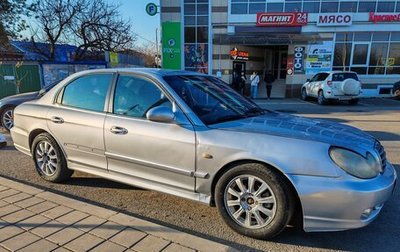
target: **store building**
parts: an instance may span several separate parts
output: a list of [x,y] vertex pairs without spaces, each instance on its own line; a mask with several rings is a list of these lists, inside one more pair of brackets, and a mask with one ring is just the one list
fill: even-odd
[[[216,75],[230,84],[234,70],[245,71],[248,77],[254,70],[262,74],[267,70],[271,70],[276,78],[273,89],[273,97],[299,97],[301,84],[317,72],[331,70],[348,70],[358,72],[363,86],[363,96],[388,96],[393,83],[400,80],[400,1],[368,0],[209,0],[170,0],[161,2],[161,12],[163,55],[163,68],[191,70]],[[265,86],[261,85],[258,97],[265,97]]]

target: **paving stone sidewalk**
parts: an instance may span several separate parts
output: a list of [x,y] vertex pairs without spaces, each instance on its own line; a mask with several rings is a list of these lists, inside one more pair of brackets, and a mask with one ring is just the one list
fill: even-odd
[[236,251],[232,248],[222,244],[201,238],[173,229],[111,210],[60,195],[0,177],[0,251],[27,251],[31,252],[38,251],[42,252],[51,251],[108,251],[112,252],[127,251],[159,251],[172,252],[177,251],[181,252],[192,251]]

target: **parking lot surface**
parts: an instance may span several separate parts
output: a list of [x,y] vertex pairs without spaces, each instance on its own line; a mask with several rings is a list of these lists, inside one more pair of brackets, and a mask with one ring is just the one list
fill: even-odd
[[[82,173],[76,172],[71,180],[63,184],[51,184],[41,179],[35,172],[33,161],[28,157],[16,151],[7,133],[8,146],[0,150],[0,176],[11,179],[78,199],[142,218],[208,239],[229,245],[241,250],[253,251],[257,250],[268,251],[319,251],[323,250],[374,251],[400,251],[400,203],[398,199],[400,195],[400,190],[398,185],[393,196],[383,209],[377,220],[370,225],[364,228],[339,232],[325,233],[306,233],[296,228],[288,228],[276,238],[270,241],[261,241],[242,236],[229,229],[219,216],[216,208],[212,208],[198,203],[161,193],[144,190],[130,186],[117,183]],[[286,99],[284,100],[256,100],[262,107],[284,113],[289,113],[309,117],[325,119],[358,127],[377,137],[382,143],[386,149],[388,158],[395,166],[396,170],[400,173],[400,101],[381,99],[371,99],[361,100],[358,106],[350,106],[346,104],[334,104],[326,106],[320,106],[313,102],[305,102],[298,99]]]

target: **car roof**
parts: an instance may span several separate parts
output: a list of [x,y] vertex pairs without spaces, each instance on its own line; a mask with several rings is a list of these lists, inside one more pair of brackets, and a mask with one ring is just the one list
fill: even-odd
[[323,73],[333,74],[342,73],[351,73],[358,74],[356,72],[352,71],[322,71],[324,72],[320,72],[316,74]]
[[139,73],[151,75],[165,76],[174,75],[202,75],[207,76],[206,74],[198,73],[198,72],[179,70],[172,70],[156,68],[110,68],[108,69],[101,69],[87,70],[80,72],[81,74],[90,73],[97,73],[95,72],[104,73],[106,72],[115,73],[119,72],[124,73]]

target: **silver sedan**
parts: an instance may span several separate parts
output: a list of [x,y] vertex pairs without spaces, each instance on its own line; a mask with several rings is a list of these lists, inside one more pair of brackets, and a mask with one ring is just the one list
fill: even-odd
[[20,151],[33,157],[37,173],[45,180],[59,182],[70,178],[74,170],[82,171],[120,182],[179,196],[217,207],[222,217],[229,226],[239,233],[261,239],[268,239],[280,233],[293,218],[300,217],[305,231],[332,231],[363,227],[375,219],[393,192],[397,176],[393,167],[386,158],[384,149],[376,139],[358,129],[344,125],[281,114],[262,109],[252,102],[238,94],[218,78],[190,72],[149,69],[107,69],[81,72],[70,76],[38,100],[25,103],[15,109],[15,124],[11,131],[15,147]]

